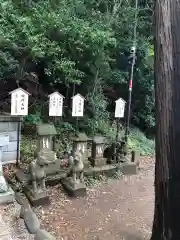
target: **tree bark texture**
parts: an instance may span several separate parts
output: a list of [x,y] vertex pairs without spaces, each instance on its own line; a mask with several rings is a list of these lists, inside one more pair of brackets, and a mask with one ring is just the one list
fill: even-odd
[[180,0],[156,0],[155,3],[155,84],[156,106],[156,153],[155,176],[155,204],[154,219],[151,240],[180,240]]

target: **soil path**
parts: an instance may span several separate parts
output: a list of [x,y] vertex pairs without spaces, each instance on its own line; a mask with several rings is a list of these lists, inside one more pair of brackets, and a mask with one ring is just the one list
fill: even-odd
[[[146,240],[150,239],[154,208],[154,188],[153,184],[154,178],[154,160],[150,158],[141,159],[140,166],[141,169],[138,175],[130,176],[125,176],[118,180],[111,180],[94,188],[88,189],[88,195],[86,198],[74,199],[73,200],[64,195],[63,191],[59,186],[48,189],[51,199],[51,205],[49,206],[36,208],[35,211],[37,213],[43,228],[57,236],[57,240],[132,240]],[[13,205],[5,206],[0,206],[0,213],[4,221],[8,223],[13,240],[17,239],[22,240],[31,240],[33,237],[28,236],[25,229],[22,220],[16,220],[17,204]]]

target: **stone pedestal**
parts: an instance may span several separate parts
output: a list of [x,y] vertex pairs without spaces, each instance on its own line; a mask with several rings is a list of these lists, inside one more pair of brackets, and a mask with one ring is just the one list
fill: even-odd
[[32,206],[46,205],[50,204],[50,199],[48,193],[45,191],[35,193],[32,191],[32,187],[30,186],[25,186],[24,188],[24,192],[25,194]]
[[73,183],[72,178],[65,178],[64,180],[63,178],[61,182],[68,195],[71,197],[82,197],[86,196],[87,192],[86,193],[86,188],[85,184],[78,181]]
[[90,158],[91,164],[93,167],[103,166],[107,164],[107,159],[105,158]]

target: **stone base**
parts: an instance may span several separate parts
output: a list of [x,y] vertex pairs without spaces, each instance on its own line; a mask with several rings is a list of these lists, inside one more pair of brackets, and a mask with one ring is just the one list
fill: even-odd
[[84,175],[87,176],[96,176],[100,174],[107,175],[105,176],[110,177],[118,170],[119,170],[125,175],[130,175],[137,174],[138,168],[136,163],[130,162],[126,162],[124,163],[112,164],[101,166],[97,166],[89,168],[84,170]]
[[33,188],[30,186],[26,187],[23,188],[25,194],[31,205],[35,207],[35,206],[44,205],[49,205],[50,203],[50,199],[47,193],[48,192],[42,192],[34,194],[31,190]]
[[87,192],[86,193],[86,188],[85,184],[81,183],[73,183],[71,179],[69,178],[65,178],[67,179],[62,179],[61,184],[62,182],[62,185],[67,193],[70,197],[82,197],[86,196]]
[[45,167],[45,172],[47,176],[51,175],[58,174],[61,168],[61,161],[62,160],[58,159],[54,162],[50,163],[46,166]]
[[15,200],[14,191],[9,187],[8,191],[4,193],[0,193],[0,204],[9,204],[14,202]]
[[84,171],[84,175],[87,176],[92,176],[94,177],[99,175],[100,174],[108,176],[106,177],[111,177],[117,169],[117,167],[114,163],[114,165],[110,165],[98,166],[92,167],[88,169],[85,169]]
[[126,163],[121,163],[118,165],[117,166],[118,169],[125,175],[132,175],[137,174],[137,164],[133,162],[124,162]]
[[[67,171],[63,170],[62,169],[59,173],[48,175],[46,178],[46,185],[51,186],[55,186],[53,185],[59,184],[60,180],[66,177],[67,175]],[[24,173],[23,170],[18,170],[16,173],[16,177],[17,181],[18,181],[24,185],[25,185],[29,184],[30,180],[29,182],[29,175]]]
[[107,159],[105,158],[90,158],[90,161],[93,167],[98,166],[96,167],[100,166],[103,166],[107,164]]
[[46,179],[46,185],[49,186],[54,186],[60,183],[60,179],[61,180],[67,177],[67,171],[63,171],[54,175],[47,176]]

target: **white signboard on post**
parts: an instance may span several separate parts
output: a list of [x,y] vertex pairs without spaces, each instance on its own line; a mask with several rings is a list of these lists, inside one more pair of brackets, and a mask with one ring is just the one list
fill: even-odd
[[21,88],[17,88],[19,89],[16,89],[10,92],[11,96],[11,115],[16,116],[24,116],[28,115],[28,104],[29,96],[30,94],[28,92]]
[[75,117],[83,117],[84,111],[84,102],[85,98],[79,94],[76,94],[76,95],[72,97],[72,116]]
[[120,98],[114,102],[116,103],[115,110],[115,118],[123,118],[124,117],[125,107],[126,102],[121,98]]
[[59,92],[55,92],[49,95],[49,116],[62,116],[63,110],[63,104],[64,96],[62,96]]

